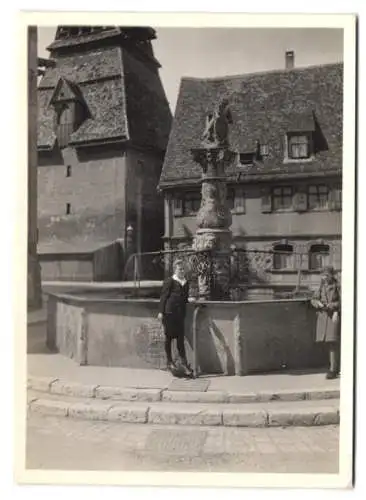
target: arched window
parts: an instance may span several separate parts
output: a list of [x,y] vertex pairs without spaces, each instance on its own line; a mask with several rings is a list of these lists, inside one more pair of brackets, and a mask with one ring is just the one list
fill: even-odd
[[273,261],[273,268],[277,270],[290,269],[294,269],[293,252],[293,246],[288,244],[278,244],[273,247],[274,252]]
[[310,270],[320,270],[329,265],[329,260],[330,252],[329,245],[323,244],[315,244],[310,247],[309,256],[309,266]]

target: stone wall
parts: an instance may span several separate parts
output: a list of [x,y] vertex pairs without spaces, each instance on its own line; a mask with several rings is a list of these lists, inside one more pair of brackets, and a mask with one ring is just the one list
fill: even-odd
[[[39,238],[41,242],[54,240],[91,242],[100,241],[112,241],[118,238],[123,238],[125,226],[125,185],[126,171],[124,154],[121,150],[105,149],[96,149],[77,152],[72,148],[66,148],[58,157],[55,152],[52,156],[45,154],[39,154],[38,180],[39,188],[38,202]],[[70,203],[70,214],[66,213],[66,204]],[[71,174],[67,177],[67,166],[71,166]]]
[[42,281],[117,281],[121,280],[123,268],[123,246],[118,242],[116,242],[86,253],[82,253],[70,250],[66,253],[51,253],[40,254]]
[[[197,316],[197,359],[201,373],[219,373],[243,375],[258,372],[305,369],[324,366],[326,357],[322,347],[314,342],[315,332],[315,313],[306,300],[284,300],[280,301],[234,302],[207,302]],[[48,344],[67,356],[72,352],[83,352],[81,357],[72,356],[78,363],[107,366],[121,366],[141,368],[157,368],[165,365],[164,344],[164,334],[157,319],[158,300],[99,299],[88,299],[71,295],[58,296],[51,293],[48,304]],[[186,340],[188,359],[193,363],[193,305],[189,305],[186,321]]]

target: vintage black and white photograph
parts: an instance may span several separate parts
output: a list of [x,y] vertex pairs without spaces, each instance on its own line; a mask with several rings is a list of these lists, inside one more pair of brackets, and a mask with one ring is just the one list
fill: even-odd
[[[350,15],[329,24],[286,23],[282,26],[258,25],[168,26],[146,15],[140,24],[130,22],[101,26],[91,23],[57,23],[57,14],[52,24],[24,24],[27,61],[28,269],[26,346],[25,472],[63,471],[108,472],[221,473],[270,474],[335,478],[352,467],[352,433],[346,430],[343,456],[340,449],[342,423],[352,422],[352,350],[353,342],[352,299],[344,305],[353,286],[353,240],[342,236],[353,227],[354,199],[346,194],[346,175],[354,176],[354,131],[346,131],[355,83],[347,79],[355,63],[353,34],[355,19]],[[346,88],[351,91],[350,106],[345,105]]]

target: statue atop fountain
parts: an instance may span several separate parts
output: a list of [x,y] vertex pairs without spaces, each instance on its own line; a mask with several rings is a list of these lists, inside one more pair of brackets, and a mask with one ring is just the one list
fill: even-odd
[[234,153],[230,150],[228,137],[229,133],[229,125],[233,122],[228,99],[223,99],[212,114],[207,115],[206,125],[201,142],[201,147],[192,149],[191,151],[196,162],[200,164],[202,171],[201,206],[197,215],[197,229],[192,248],[197,252],[196,257],[198,261],[198,282],[199,296],[201,300],[222,300],[229,299],[230,291],[230,248],[232,240],[232,234],[230,228],[232,221],[231,213],[227,205],[227,194],[225,168],[234,158]]

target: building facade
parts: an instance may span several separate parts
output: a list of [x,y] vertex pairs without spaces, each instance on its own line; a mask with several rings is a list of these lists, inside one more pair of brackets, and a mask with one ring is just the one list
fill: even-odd
[[[171,125],[171,114],[159,74],[160,65],[153,55],[152,41],[156,36],[152,28],[107,27],[65,27],[59,26],[54,41],[48,48],[55,67],[46,69],[38,87],[38,205],[39,253],[47,263],[48,276],[56,275],[63,279],[60,269],[52,271],[52,255],[57,266],[59,248],[64,258],[75,263],[71,274],[78,280],[77,254],[93,253],[93,248],[112,247],[117,240],[121,247],[121,259],[116,268],[114,279],[120,279],[126,255],[126,243],[127,229],[133,233],[131,251],[146,251],[159,249],[163,232],[163,200],[156,189],[159,179]],[[111,279],[110,273],[106,276],[99,272],[97,279]]]
[[195,216],[200,206],[200,185],[201,169],[195,162],[190,151],[198,146],[207,120],[219,101],[228,98],[232,122],[229,126],[229,143],[235,159],[226,169],[228,202],[231,208],[233,221],[231,226],[234,246],[247,251],[238,255],[233,265],[236,278],[250,284],[253,294],[278,295],[290,293],[298,286],[309,291],[318,285],[320,269],[329,264],[341,272],[342,149],[343,64],[334,64],[303,68],[293,68],[293,54],[285,54],[290,66],[284,70],[215,79],[184,78],[181,83],[176,112],[159,186],[164,194],[165,204],[165,229],[164,240],[166,249],[189,247],[196,230]]

